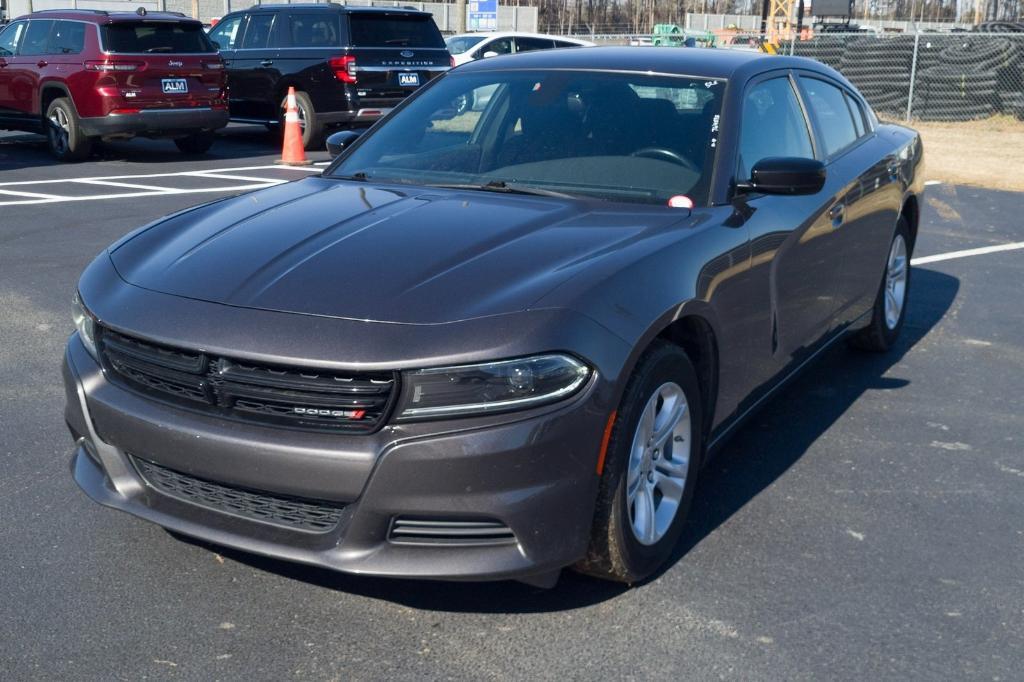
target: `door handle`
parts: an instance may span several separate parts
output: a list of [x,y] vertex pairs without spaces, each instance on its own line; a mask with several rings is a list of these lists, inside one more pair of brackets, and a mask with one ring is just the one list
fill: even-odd
[[843,204],[836,204],[829,209],[828,216],[831,221],[833,228],[837,228],[843,223],[845,208]]
[[229,60],[224,60],[223,63],[225,67],[229,66],[232,62]]
[[36,66],[41,68],[47,66],[48,64],[49,63],[45,60],[41,59],[37,62]]
[[272,65],[274,61],[270,60],[264,60],[260,62],[260,65],[264,67],[268,67]]

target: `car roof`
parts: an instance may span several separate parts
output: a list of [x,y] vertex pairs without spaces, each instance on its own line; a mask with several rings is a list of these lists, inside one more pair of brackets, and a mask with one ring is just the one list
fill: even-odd
[[745,77],[764,71],[789,68],[800,68],[831,74],[832,70],[811,59],[771,55],[758,52],[703,48],[625,47],[597,47],[584,50],[540,50],[473,61],[459,67],[458,72],[497,70],[511,68],[562,68],[588,70],[654,72],[723,79],[730,79],[739,72]]
[[334,3],[276,3],[272,4],[264,3],[248,7],[240,11],[247,12],[253,12],[271,10],[286,10],[295,9],[304,11],[330,11],[351,14],[379,14],[427,16],[432,16],[430,12],[421,11],[413,7],[403,7],[399,6],[389,7],[351,6]]
[[38,19],[73,20],[99,24],[106,24],[127,21],[169,21],[202,24],[198,20],[177,12],[147,12],[141,15],[136,12],[120,11],[111,11],[84,9],[42,9],[19,17],[15,20]]
[[475,32],[458,34],[447,37],[447,39],[469,37],[478,37],[482,39],[505,37],[517,37],[547,39],[557,40],[588,45],[592,43],[583,39],[570,36],[564,36],[515,31],[496,31],[492,32]]

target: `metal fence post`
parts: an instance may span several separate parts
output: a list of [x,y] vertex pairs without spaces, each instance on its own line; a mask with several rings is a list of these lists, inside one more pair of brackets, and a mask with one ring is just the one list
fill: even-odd
[[912,58],[906,115],[906,122],[911,121],[916,72],[920,38],[920,33],[916,33]]
[[791,38],[791,43],[790,48],[789,55],[792,56],[795,54],[795,47],[796,37],[795,32],[794,34]]

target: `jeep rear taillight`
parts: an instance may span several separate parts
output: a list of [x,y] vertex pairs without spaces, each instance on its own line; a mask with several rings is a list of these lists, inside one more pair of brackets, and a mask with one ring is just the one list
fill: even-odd
[[131,72],[143,70],[147,65],[143,62],[113,61],[86,61],[83,66],[87,71],[106,72]]
[[330,58],[329,63],[330,67],[339,81],[346,83],[354,84],[357,82],[356,65],[356,60],[354,56],[350,55]]

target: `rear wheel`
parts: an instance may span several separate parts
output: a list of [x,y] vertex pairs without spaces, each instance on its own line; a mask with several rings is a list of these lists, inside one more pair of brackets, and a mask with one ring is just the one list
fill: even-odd
[[175,139],[174,142],[180,151],[187,154],[203,154],[208,151],[215,141],[215,134],[211,131],[205,131],[192,134],[185,137]]
[[692,500],[703,447],[702,403],[695,371],[684,351],[673,344],[659,343],[646,353],[627,386],[609,442],[587,557],[575,567],[582,572],[602,578],[629,583],[641,582],[668,559],[679,537]]
[[[305,92],[297,91],[295,95],[300,128],[302,132],[302,142],[305,150],[321,150],[323,135],[323,126],[319,121],[311,100]],[[287,95],[281,101],[279,117],[279,130],[284,131]]]
[[88,157],[91,150],[92,140],[84,135],[81,130],[79,120],[74,108],[69,99],[65,98],[55,98],[47,108],[45,119],[47,140],[51,154],[60,161],[71,162],[81,161]]
[[882,352],[889,350],[898,338],[904,323],[911,278],[909,225],[901,215],[898,222],[889,250],[886,266],[872,312],[872,319],[868,326],[851,337],[851,345],[864,350]]

